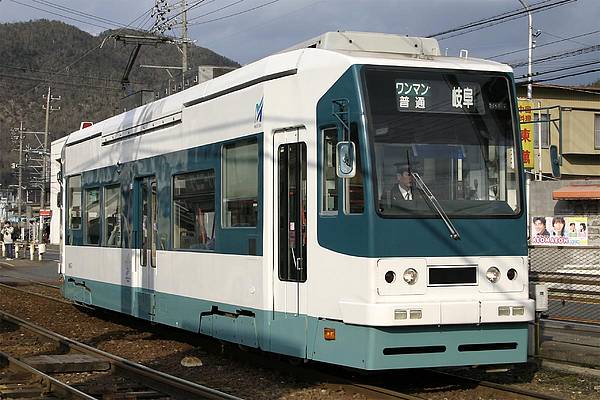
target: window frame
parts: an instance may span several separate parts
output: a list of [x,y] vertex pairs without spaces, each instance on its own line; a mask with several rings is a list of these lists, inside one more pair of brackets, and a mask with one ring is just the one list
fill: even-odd
[[596,150],[600,150],[600,113],[594,113],[594,149]]
[[333,126],[325,126],[320,129],[321,135],[321,146],[322,150],[321,155],[321,169],[320,173],[321,183],[321,190],[319,214],[325,216],[337,216],[339,212],[340,186],[339,177],[337,177],[335,155],[333,161],[337,195],[335,201],[335,210],[326,210],[325,207],[326,189],[325,185],[326,181],[325,171],[326,159],[326,131],[334,131],[335,133],[336,141],[334,145],[334,150],[339,140],[339,132],[337,127],[332,125]]
[[[210,168],[198,169],[187,171],[182,171],[172,174],[171,175],[170,183],[171,187],[171,199],[170,207],[171,205],[170,220],[170,233],[171,237],[170,246],[169,245],[171,251],[195,252],[200,252],[202,253],[207,252],[212,253],[216,252],[217,222],[218,215],[217,200],[217,170],[213,167]],[[189,248],[175,247],[176,234],[175,227],[176,220],[175,215],[176,210],[175,203],[175,177],[197,173],[201,173],[204,172],[213,172],[213,184],[214,188],[213,193],[213,204],[215,216],[213,224],[214,236],[212,238],[215,244],[212,249]]]
[[[355,167],[356,169],[354,178],[348,178],[342,179],[343,193],[343,211],[345,215],[361,215],[365,213],[366,202],[365,195],[365,185],[363,160],[360,153],[361,149],[360,142],[360,132],[359,125],[356,121],[349,124],[350,130],[348,133],[348,140],[354,144],[355,150]],[[351,186],[352,180],[361,178],[362,194],[362,208],[360,212],[352,211],[351,202],[352,201],[350,188]],[[356,142],[352,141],[354,134]]]
[[[229,142],[221,145],[220,164],[220,183],[221,187],[219,192],[220,198],[219,200],[221,209],[220,222],[220,229],[258,229],[260,215],[258,215],[260,198],[260,180],[261,178],[259,173],[260,169],[260,149],[259,142],[257,137],[249,137]],[[225,195],[226,187],[226,148],[231,146],[232,147],[245,144],[256,145],[257,149],[256,156],[256,174],[257,178],[256,195],[255,200],[257,204],[257,214],[255,224],[248,226],[235,226],[226,224],[227,208],[227,203]]]
[[[122,248],[123,238],[122,229],[123,225],[122,210],[123,199],[121,187],[120,183],[115,184],[109,184],[102,187],[102,200],[101,204],[102,226],[102,237],[101,239],[102,247],[115,248]],[[111,245],[108,244],[108,240],[110,236],[109,232],[107,232],[108,225],[106,222],[106,201],[108,197],[106,194],[107,190],[111,190],[112,189],[117,189],[118,194],[117,201],[117,213],[120,235],[119,233],[120,238],[117,244]]]
[[83,221],[80,221],[79,228],[72,228],[71,219],[71,211],[73,202],[72,199],[72,193],[71,191],[72,187],[71,183],[71,179],[78,177],[79,178],[79,182],[80,204],[79,203],[80,211],[80,217],[82,220],[83,208],[83,198],[82,175],[80,174],[70,176],[66,177],[67,186],[66,191],[66,206],[65,208],[68,212],[67,216],[67,220],[66,227],[67,231],[83,231]]
[[[533,132],[534,138],[533,136],[534,148],[536,151],[539,147],[538,140],[539,134],[535,131],[541,129],[542,137],[541,149],[548,149],[550,145],[551,140],[550,123],[551,117],[550,113],[546,112],[539,113],[534,111],[533,116],[533,125],[534,127]],[[544,126],[548,127],[547,128],[546,132],[544,132]]]
[[[82,186],[83,199],[82,203],[84,208],[82,214],[83,236],[83,245],[86,246],[102,247],[102,231],[103,227],[102,220],[103,216],[102,211],[103,207],[102,206],[103,201],[102,194],[102,186],[98,185],[90,186]],[[88,239],[89,239],[88,207],[88,198],[87,194],[95,189],[98,193],[98,243],[90,243]]]

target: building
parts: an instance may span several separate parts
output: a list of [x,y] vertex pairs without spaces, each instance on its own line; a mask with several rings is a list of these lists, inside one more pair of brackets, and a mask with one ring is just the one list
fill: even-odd
[[[577,179],[600,178],[600,87],[576,87],[553,85],[533,84],[534,127],[533,132],[535,166],[535,170],[539,171],[539,149],[541,145],[541,159],[542,171],[544,175],[551,175],[551,169],[549,149],[550,145],[557,145],[561,161],[561,168],[562,179]],[[526,98],[526,86],[521,86],[516,90],[519,98]]]

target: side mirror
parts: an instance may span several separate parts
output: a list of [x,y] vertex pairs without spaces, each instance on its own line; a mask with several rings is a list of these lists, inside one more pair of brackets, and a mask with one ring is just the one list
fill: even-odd
[[354,178],[356,171],[356,156],[355,147],[353,142],[346,141],[344,142],[338,142],[336,147],[337,161],[336,159],[337,169],[337,176],[341,178]]
[[56,196],[57,196],[56,203],[58,208],[62,208],[62,190],[58,192]]
[[551,145],[549,149],[550,155],[550,160],[552,171],[552,176],[555,178],[560,178],[561,174],[560,169],[560,162],[559,158],[558,149],[556,145]]

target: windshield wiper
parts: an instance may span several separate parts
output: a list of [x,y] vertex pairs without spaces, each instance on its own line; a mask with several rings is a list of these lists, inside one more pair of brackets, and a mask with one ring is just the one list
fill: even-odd
[[450,237],[455,240],[460,240],[460,236],[457,230],[454,226],[435,196],[434,195],[422,179],[418,173],[410,171],[410,174],[416,183],[419,188],[425,195],[432,210],[436,211],[447,227],[450,233]]

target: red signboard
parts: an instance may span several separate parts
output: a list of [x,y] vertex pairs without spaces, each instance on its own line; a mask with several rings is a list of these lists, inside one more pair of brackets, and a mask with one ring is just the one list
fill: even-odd
[[52,210],[46,209],[42,209],[39,214],[40,216],[45,217],[50,217],[52,214]]

